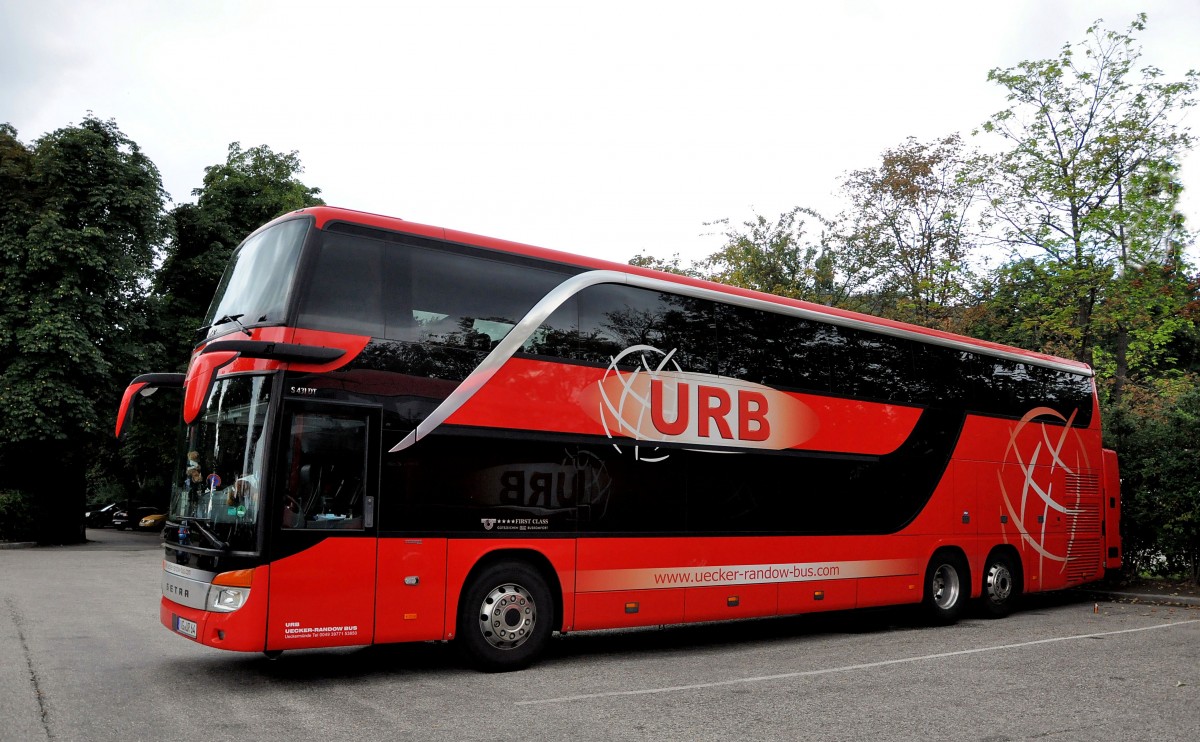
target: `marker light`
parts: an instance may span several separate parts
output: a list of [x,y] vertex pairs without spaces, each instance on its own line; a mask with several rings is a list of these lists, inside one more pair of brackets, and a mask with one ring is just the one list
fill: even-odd
[[220,573],[213,580],[213,584],[217,585],[237,587],[251,587],[254,569],[244,569]]

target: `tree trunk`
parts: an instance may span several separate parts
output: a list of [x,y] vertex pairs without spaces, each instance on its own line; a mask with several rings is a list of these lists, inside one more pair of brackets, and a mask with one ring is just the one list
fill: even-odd
[[1123,325],[1118,325],[1115,350],[1116,366],[1114,380],[1111,392],[1110,405],[1115,406],[1120,404],[1128,373],[1128,348],[1130,340],[1128,329]]

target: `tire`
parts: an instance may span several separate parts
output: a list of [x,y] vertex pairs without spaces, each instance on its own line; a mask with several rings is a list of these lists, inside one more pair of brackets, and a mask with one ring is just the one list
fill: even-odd
[[929,563],[925,576],[923,604],[926,613],[932,623],[939,625],[947,625],[955,623],[962,615],[970,594],[968,571],[962,558],[953,552],[937,552]]
[[1020,574],[1009,554],[1001,552],[990,555],[984,568],[981,603],[987,617],[1000,618],[1009,615],[1012,611],[1021,594],[1021,583]]
[[469,662],[479,669],[491,672],[504,672],[522,669],[532,663],[544,650],[549,640],[554,622],[554,604],[545,580],[539,572],[528,564],[517,562],[503,562],[486,567],[468,583],[460,597],[457,626],[457,642]]

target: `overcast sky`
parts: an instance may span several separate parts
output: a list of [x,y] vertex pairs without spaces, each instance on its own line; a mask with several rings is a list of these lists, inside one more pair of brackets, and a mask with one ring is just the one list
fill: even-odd
[[[717,250],[722,239],[704,224],[724,217],[739,223],[757,213],[773,218],[797,204],[832,211],[838,179],[850,170],[876,165],[880,154],[912,135],[923,141],[976,127],[1005,104],[1002,89],[986,81],[988,69],[1055,56],[1064,43],[1080,41],[1091,22],[1102,17],[1109,29],[1124,30],[1139,9],[1149,14],[1142,59],[1175,80],[1200,63],[1200,1],[1008,0],[997,2],[800,1],[654,2],[433,2],[221,2],[0,0],[0,121],[14,125],[25,143],[83,118],[89,111],[116,124],[153,159],[174,202],[189,201],[207,166],[224,161],[230,141],[298,152],[306,170],[301,178],[332,204],[622,261],[640,252],[697,258]],[[1200,228],[1200,156],[1185,160],[1186,211],[1192,229]]]

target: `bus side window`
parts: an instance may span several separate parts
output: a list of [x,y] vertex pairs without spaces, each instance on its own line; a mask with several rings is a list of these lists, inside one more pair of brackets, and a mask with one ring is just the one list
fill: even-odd
[[383,243],[335,234],[327,237],[318,254],[308,275],[307,287],[299,321],[301,325],[318,329],[380,337],[384,335],[385,329],[383,294]]

